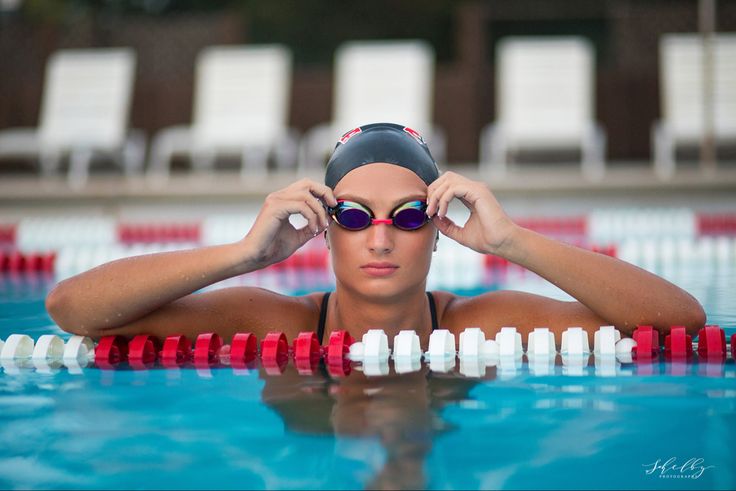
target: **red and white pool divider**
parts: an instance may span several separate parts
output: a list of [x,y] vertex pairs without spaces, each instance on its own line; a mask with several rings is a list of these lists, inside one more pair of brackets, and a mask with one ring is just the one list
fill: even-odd
[[[653,364],[662,353],[667,361],[687,363],[692,360],[696,350],[700,361],[719,364],[725,361],[729,350],[723,329],[718,326],[707,326],[698,333],[699,342],[695,350],[690,336],[682,326],[673,326],[660,347],[660,334],[650,326],[638,326],[631,338],[623,338],[614,326],[602,326],[594,335],[594,349],[590,350],[587,332],[577,326],[563,331],[559,352],[554,333],[547,328],[537,328],[528,335],[527,349],[523,350],[521,334],[513,327],[503,327],[493,339],[486,339],[481,328],[467,328],[459,335],[459,346],[456,351],[455,337],[448,330],[440,329],[431,333],[427,352],[422,352],[417,332],[402,331],[394,337],[392,353],[386,333],[381,330],[368,330],[360,341],[355,341],[347,331],[334,331],[325,347],[320,346],[314,332],[301,332],[290,345],[283,332],[269,332],[260,343],[252,333],[236,333],[228,345],[217,333],[201,333],[193,343],[183,335],[170,335],[161,344],[155,337],[145,334],[138,335],[129,340],[121,336],[103,336],[96,346],[90,338],[74,335],[65,343],[58,335],[43,335],[35,342],[29,335],[13,334],[4,342],[0,339],[0,364],[30,361],[37,366],[44,366],[51,361],[61,362],[71,369],[93,363],[101,369],[111,369],[126,361],[134,369],[150,369],[157,361],[162,367],[171,368],[192,365],[196,368],[227,366],[235,368],[252,368],[258,360],[269,375],[281,374],[292,359],[299,374],[308,375],[314,373],[322,358],[331,376],[347,376],[351,370],[350,361],[359,361],[366,375],[383,375],[388,373],[388,359],[393,358],[395,370],[399,373],[418,371],[422,357],[433,371],[447,371],[455,367],[455,357],[460,358],[460,372],[469,376],[482,376],[486,366],[496,365],[501,371],[516,371],[525,353],[532,372],[539,375],[552,373],[557,353],[561,356],[565,373],[580,374],[592,354],[596,359],[596,366],[615,374],[615,363]],[[736,358],[736,333],[730,339],[731,358]]]
[[[213,215],[200,221],[179,223],[131,222],[117,222],[112,216],[25,218],[14,224],[0,224],[0,273],[52,272],[63,278],[118,258],[228,242],[240,238],[255,218],[245,215]],[[517,218],[517,223],[532,230],[554,236],[574,245],[619,258],[645,267],[691,260],[726,262],[736,259],[736,213],[696,214],[692,211],[673,209],[651,210],[594,210],[586,216]],[[490,255],[483,256],[463,248],[455,248],[451,240],[443,240],[434,260],[428,283],[436,287],[461,288],[483,280],[481,269],[496,270],[515,266],[502,258]],[[302,268],[329,270],[327,250],[320,241],[314,240],[285,261],[270,267],[272,271],[289,271]]]

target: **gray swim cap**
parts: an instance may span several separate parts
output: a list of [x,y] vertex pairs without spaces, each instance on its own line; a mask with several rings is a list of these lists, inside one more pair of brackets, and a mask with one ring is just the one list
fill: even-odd
[[358,127],[345,133],[338,142],[327,165],[325,177],[325,184],[333,189],[340,180],[349,172],[358,167],[372,163],[383,162],[397,165],[413,171],[428,185],[439,177],[439,169],[430,152],[426,143],[418,132],[408,127],[392,123],[374,123]]

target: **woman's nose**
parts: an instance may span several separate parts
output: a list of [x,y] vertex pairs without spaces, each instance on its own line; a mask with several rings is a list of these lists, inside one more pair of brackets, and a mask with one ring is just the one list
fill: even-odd
[[368,245],[370,249],[379,252],[386,252],[393,249],[393,226],[388,223],[381,222],[379,223],[375,223],[369,227],[368,234]]

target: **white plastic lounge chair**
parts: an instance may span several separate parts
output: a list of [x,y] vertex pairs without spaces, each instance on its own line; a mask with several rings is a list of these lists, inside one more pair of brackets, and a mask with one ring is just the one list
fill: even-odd
[[288,128],[288,117],[291,82],[292,58],[289,49],[279,45],[255,46],[215,46],[204,49],[197,58],[193,118],[192,125],[165,128],[158,133],[152,145],[148,175],[155,181],[168,179],[171,158],[176,154],[191,157],[195,171],[211,171],[219,156],[233,156],[241,158],[241,177],[246,178],[254,173],[266,175],[268,159],[272,154],[279,168],[296,164],[297,140],[295,132]]
[[[684,145],[696,146],[700,144],[704,125],[703,82],[703,42],[700,34],[665,34],[660,39],[660,89],[662,120],[655,122],[652,129],[652,141],[655,173],[663,180],[674,176],[676,166],[675,155],[677,146]],[[716,143],[736,142],[736,33],[718,33],[713,37],[713,90],[714,134]]]
[[81,187],[86,181],[92,159],[99,154],[110,157],[123,166],[127,176],[141,170],[145,152],[145,140],[141,131],[128,131],[128,121],[136,59],[134,50],[126,48],[61,50],[52,55],[47,62],[39,128],[11,128],[0,131],[0,157],[40,158],[42,174],[47,176],[57,172],[62,158],[68,155],[70,159],[68,178],[72,187]]
[[361,125],[378,122],[392,122],[406,125],[420,132],[428,143],[435,159],[442,162],[445,155],[445,138],[440,130],[432,126],[432,116],[434,77],[434,51],[425,41],[410,40],[406,41],[355,41],[342,44],[336,52],[335,61],[332,122],[313,127],[302,141],[300,150],[299,171],[321,168],[336,142],[343,133]]
[[480,140],[480,170],[486,174],[498,177],[507,174],[507,153],[522,149],[551,149],[580,148],[583,175],[590,180],[601,180],[605,171],[605,134],[594,118],[594,53],[589,41],[579,37],[509,37],[500,41],[497,47],[496,88],[497,120],[483,129]]

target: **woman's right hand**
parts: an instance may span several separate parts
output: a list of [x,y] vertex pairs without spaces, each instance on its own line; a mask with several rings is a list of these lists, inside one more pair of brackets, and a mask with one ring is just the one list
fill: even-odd
[[[259,269],[286,259],[301,246],[327,228],[330,220],[323,203],[334,207],[338,204],[331,188],[310,179],[304,178],[282,189],[269,194],[265,199],[264,203],[250,231],[242,240],[255,255],[251,258]],[[293,214],[301,214],[309,223],[302,228],[297,230],[290,222],[288,217]]]

